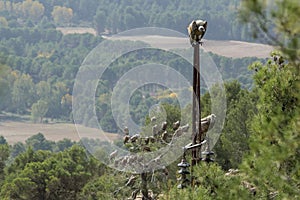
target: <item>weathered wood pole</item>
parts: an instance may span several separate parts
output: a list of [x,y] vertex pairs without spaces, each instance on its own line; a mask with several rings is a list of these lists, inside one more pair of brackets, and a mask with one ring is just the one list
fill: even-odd
[[[199,43],[196,43],[194,47],[194,52],[193,81],[193,102],[192,123],[192,129],[193,139],[192,144],[198,144],[202,141],[201,134],[201,118],[200,97],[200,58]],[[200,154],[201,148],[196,148],[192,150],[192,167],[198,163],[200,159]]]

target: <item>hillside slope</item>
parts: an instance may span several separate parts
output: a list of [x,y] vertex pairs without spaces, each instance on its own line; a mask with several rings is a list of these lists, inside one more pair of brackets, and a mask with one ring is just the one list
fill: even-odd
[[[215,54],[227,57],[238,58],[250,57],[265,58],[269,57],[270,53],[275,47],[269,45],[257,43],[253,43],[241,41],[229,40],[207,40],[203,39],[203,45],[202,47],[205,51],[214,53]],[[158,35],[145,35],[125,36],[114,35],[112,36],[102,36],[106,39],[115,40],[122,40],[141,41],[145,42],[149,44],[154,48],[169,49],[176,49],[181,48],[185,49],[190,47],[189,41],[187,37],[170,37]],[[88,33],[96,35],[96,31],[92,28],[78,27],[58,27],[57,30],[61,31],[64,35],[69,34],[81,34]]]
[[[214,53],[222,56],[236,58],[250,57],[265,58],[269,57],[270,53],[274,48],[273,46],[262,44],[256,43],[252,43],[240,41],[234,41],[230,40],[226,41],[218,40],[203,40],[203,45],[202,47],[205,51]],[[141,41],[145,42],[151,45],[152,47],[157,48],[165,49],[190,48],[190,46],[188,38],[178,37],[171,37],[152,35],[144,36],[131,36],[109,37],[105,37],[106,39],[117,40],[122,40]]]

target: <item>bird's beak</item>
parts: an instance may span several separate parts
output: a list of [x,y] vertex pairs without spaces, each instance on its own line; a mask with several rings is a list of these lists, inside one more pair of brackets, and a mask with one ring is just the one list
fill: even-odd
[[201,25],[198,29],[199,31],[204,32],[205,30],[206,29],[202,26]]

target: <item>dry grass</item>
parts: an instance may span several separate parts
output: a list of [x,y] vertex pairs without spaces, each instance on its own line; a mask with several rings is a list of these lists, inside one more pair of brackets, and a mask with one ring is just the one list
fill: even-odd
[[[240,41],[234,41],[230,40],[226,41],[218,40],[203,40],[203,44],[202,48],[207,52],[210,52],[227,57],[238,58],[249,57],[266,58],[270,56],[270,52],[275,48],[271,46],[263,44],[256,43],[252,43]],[[141,41],[145,42],[149,44],[154,48],[167,49],[165,50],[172,49],[186,49],[191,47],[190,43],[188,38],[178,37],[168,37],[162,36],[150,35],[148,36],[132,36],[110,37],[105,37],[106,39],[117,40],[122,40]]]
[[47,124],[37,124],[28,122],[3,121],[5,122],[0,122],[0,135],[4,136],[8,143],[12,144],[18,142],[23,142],[29,137],[38,133],[42,133],[48,140],[57,141],[61,140],[65,138],[71,139],[73,141],[78,141],[83,137],[103,140],[104,141],[112,141],[118,138],[117,134],[106,133],[95,128],[90,128],[79,125],[75,126],[74,124],[63,123]]
[[[203,40],[204,43],[202,47],[205,51],[210,52],[227,57],[238,58],[249,57],[266,58],[270,56],[270,52],[275,48],[271,46],[263,44],[238,41],[226,40],[228,41],[220,40]],[[191,47],[188,37],[170,37],[155,35],[145,35],[125,36],[121,36],[115,35],[112,37],[103,36],[104,38],[114,40],[121,40],[142,41],[148,43],[154,48],[167,49],[185,49]],[[67,34],[80,34],[89,33],[97,36],[96,30],[92,28],[80,27],[57,27],[57,30],[61,31],[64,35]]]
[[96,30],[92,28],[82,27],[57,27],[56,30],[61,31],[63,35],[72,34],[82,34],[89,33],[96,36],[97,34]]

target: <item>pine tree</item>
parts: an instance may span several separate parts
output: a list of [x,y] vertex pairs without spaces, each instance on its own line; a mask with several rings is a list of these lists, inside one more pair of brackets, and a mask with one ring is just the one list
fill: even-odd
[[299,186],[300,178],[300,164],[299,160],[300,152],[299,143],[300,135],[299,131],[300,127],[300,109],[299,102],[300,78],[299,71],[300,67],[299,28],[300,6],[299,2],[295,0],[290,0],[276,1],[269,5],[266,1],[260,0],[248,0],[243,2],[241,12],[242,20],[251,26],[255,37],[266,40],[270,43],[277,46],[278,52],[272,52],[272,58],[265,64],[258,62],[252,64],[251,69],[255,71],[254,79],[255,85],[254,91],[258,96],[257,108],[258,112],[253,119],[251,123],[250,153],[244,161],[242,168],[247,174],[247,179],[256,189],[256,197],[266,199],[298,199],[300,192]]
[[299,158],[300,154],[299,141],[300,137],[299,130],[299,76],[295,72],[294,67],[289,64],[278,63],[278,59],[284,59],[274,54],[274,61],[269,61],[265,66],[258,62],[250,66],[257,71],[254,77],[256,85],[255,90],[259,97],[257,106],[258,110],[258,114],[253,119],[251,126],[251,133],[252,131],[250,146],[251,151],[244,163],[244,168],[247,172],[252,183],[258,186],[258,195],[263,198],[271,198],[277,196],[281,199],[285,198],[290,199],[299,198],[300,165]]

